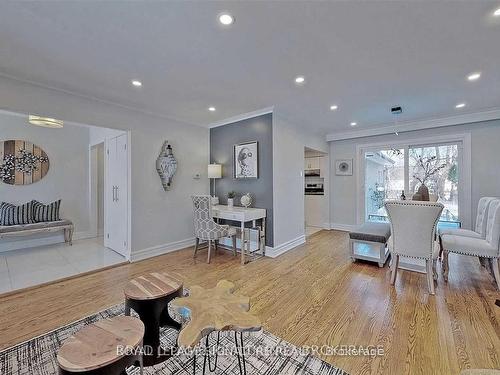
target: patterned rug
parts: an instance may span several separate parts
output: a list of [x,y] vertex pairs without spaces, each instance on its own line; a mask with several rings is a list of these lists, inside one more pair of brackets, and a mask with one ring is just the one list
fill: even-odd
[[[347,375],[347,373],[313,356],[286,342],[266,331],[251,333],[244,333],[245,358],[247,375],[263,374],[268,375],[285,374],[324,375]],[[0,352],[0,375],[50,375],[59,373],[55,355],[64,340],[83,327],[98,320],[124,314],[124,304],[120,304],[73,323]],[[222,332],[220,336],[219,354],[227,348],[227,353],[220,354],[215,372],[210,372],[207,365],[206,374],[222,374],[226,375],[239,374],[237,355],[227,355],[234,352],[235,344],[233,332]],[[144,375],[193,374],[193,356],[181,353],[158,365],[144,368]],[[164,329],[161,333],[161,347],[169,347],[176,339],[176,331],[171,329]],[[203,356],[197,356],[196,367],[196,374],[202,374],[203,364]],[[134,375],[139,374],[138,369],[133,367],[127,370],[127,375]],[[211,334],[209,345],[215,345],[217,338],[217,334]]]

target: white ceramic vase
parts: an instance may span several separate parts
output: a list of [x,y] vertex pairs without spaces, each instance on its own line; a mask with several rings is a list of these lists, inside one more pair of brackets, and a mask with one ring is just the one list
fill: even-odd
[[228,198],[227,203],[228,207],[233,207],[234,205],[234,199],[232,198]]

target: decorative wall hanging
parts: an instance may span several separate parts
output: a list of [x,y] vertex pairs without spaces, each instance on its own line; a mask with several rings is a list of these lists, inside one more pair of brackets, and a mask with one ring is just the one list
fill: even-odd
[[172,152],[172,147],[166,140],[163,144],[161,151],[157,159],[156,164],[156,168],[161,180],[162,185],[165,191],[170,190],[172,182],[173,177],[176,172],[177,168],[177,162]]
[[336,160],[335,163],[335,167],[336,175],[347,176],[352,176],[353,174],[353,160],[351,159],[345,159],[341,160]]
[[237,179],[258,178],[258,142],[249,142],[247,143],[238,144],[234,146],[234,177]]
[[5,141],[0,141],[0,180],[6,184],[15,185],[25,185],[37,182],[43,178],[47,173],[49,169],[49,159],[45,152],[39,147],[30,142],[19,140],[7,140]]

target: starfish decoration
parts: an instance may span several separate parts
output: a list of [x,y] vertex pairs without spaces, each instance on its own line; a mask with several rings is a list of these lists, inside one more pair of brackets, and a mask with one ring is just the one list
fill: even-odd
[[178,337],[178,343],[179,347],[194,347],[204,337],[213,331],[233,330],[242,332],[245,331],[259,331],[262,327],[260,320],[255,316],[248,312],[250,308],[250,301],[249,297],[233,295],[234,284],[226,280],[220,280],[215,288],[207,289],[197,286],[190,287],[190,296],[175,299],[170,303],[172,307],[185,317],[190,318],[190,320],[181,330]]

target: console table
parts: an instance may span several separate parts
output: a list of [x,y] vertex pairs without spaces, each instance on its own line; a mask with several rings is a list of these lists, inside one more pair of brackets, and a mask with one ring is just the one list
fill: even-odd
[[265,255],[266,217],[266,209],[258,208],[230,207],[225,205],[214,205],[212,208],[212,216],[216,219],[222,219],[239,222],[241,231],[241,263],[242,265],[246,263],[246,258],[245,253],[250,251],[250,244],[249,231],[246,235],[245,224],[247,222],[252,222],[253,228],[257,228],[256,223],[257,220],[262,220],[262,225],[259,231],[259,244],[262,255]]

